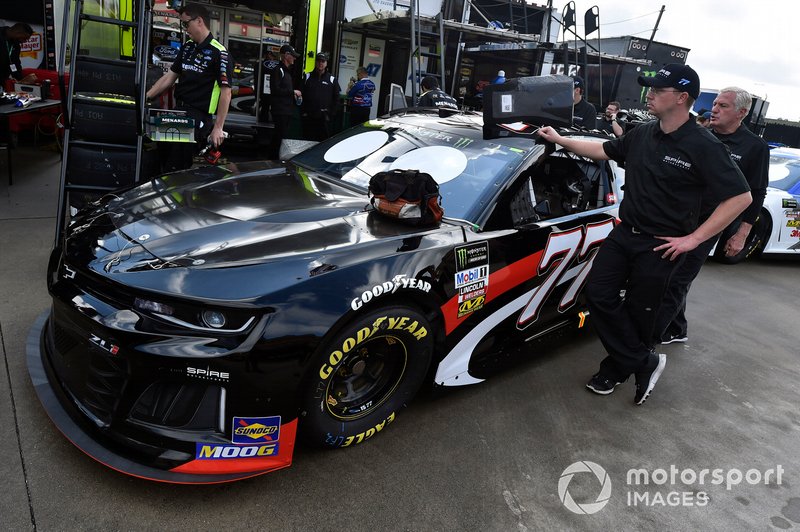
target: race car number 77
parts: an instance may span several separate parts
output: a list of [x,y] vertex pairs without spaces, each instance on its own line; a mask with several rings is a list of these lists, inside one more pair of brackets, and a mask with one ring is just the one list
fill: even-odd
[[[590,270],[595,256],[602,242],[614,227],[614,220],[607,220],[602,222],[579,227],[559,233],[554,232],[549,235],[548,241],[537,269],[537,275],[547,275],[540,285],[533,293],[529,301],[518,318],[517,326],[521,329],[537,319],[542,306],[557,285],[567,280],[567,274],[575,276],[562,298],[558,308],[559,312],[564,312],[574,304]],[[567,270],[577,253],[578,257],[575,268]]]

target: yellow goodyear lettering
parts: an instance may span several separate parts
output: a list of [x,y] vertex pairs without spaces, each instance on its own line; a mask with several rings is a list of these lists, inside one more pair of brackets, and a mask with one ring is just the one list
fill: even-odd
[[421,325],[415,320],[409,323],[409,317],[397,317],[383,316],[378,318],[373,322],[372,327],[364,327],[358,330],[355,335],[345,338],[340,349],[332,351],[326,362],[321,365],[319,372],[319,377],[324,380],[328,379],[345,355],[359,345],[372,337],[379,330],[383,328],[391,330],[404,330],[415,337],[418,341],[427,336],[428,332],[425,327]]
[[341,447],[346,447],[354,443],[358,444],[370,438],[382,430],[387,425],[391,423],[395,418],[395,414],[393,411],[388,417],[375,426],[368,429],[354,436],[347,437]]

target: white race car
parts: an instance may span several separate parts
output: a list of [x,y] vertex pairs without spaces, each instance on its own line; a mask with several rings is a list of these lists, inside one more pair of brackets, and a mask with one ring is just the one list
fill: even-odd
[[800,254],[800,199],[800,149],[790,148],[775,148],[770,151],[769,183],[762,210],[751,231],[743,250],[735,256],[726,257],[721,250],[712,252],[717,260],[726,263],[733,264],[762,253],[771,254]]

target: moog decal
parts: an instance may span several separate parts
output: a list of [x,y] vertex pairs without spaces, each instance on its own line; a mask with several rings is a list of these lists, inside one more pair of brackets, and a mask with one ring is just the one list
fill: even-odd
[[196,443],[196,458],[200,460],[212,460],[246,458],[259,458],[278,455],[278,443],[261,445],[220,445]]

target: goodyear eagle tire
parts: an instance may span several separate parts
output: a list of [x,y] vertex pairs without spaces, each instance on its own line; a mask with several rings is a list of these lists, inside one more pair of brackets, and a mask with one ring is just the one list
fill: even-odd
[[310,373],[303,390],[303,417],[299,426],[304,439],[311,444],[330,447],[345,447],[361,443],[383,430],[395,419],[396,413],[412,399],[425,379],[433,352],[433,333],[429,323],[421,313],[407,307],[393,306],[377,310],[359,317],[346,326],[336,337],[319,351],[312,363]]

